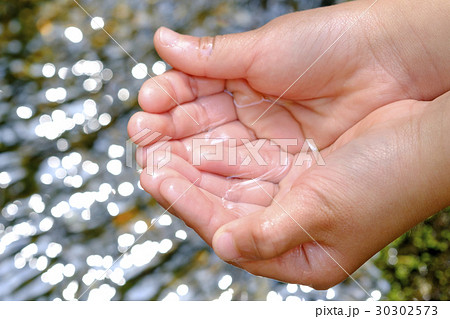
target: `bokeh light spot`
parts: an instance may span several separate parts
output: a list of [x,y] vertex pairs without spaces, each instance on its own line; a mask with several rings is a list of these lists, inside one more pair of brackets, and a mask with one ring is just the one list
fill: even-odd
[[121,101],[125,101],[129,99],[130,95],[130,94],[128,90],[124,88],[123,88],[118,91],[118,97]]
[[137,63],[132,69],[132,76],[137,79],[143,79],[147,76],[148,70],[147,66],[146,65],[142,63]]
[[92,18],[90,24],[92,29],[96,30],[101,29],[103,28],[105,24],[104,23],[104,19],[101,17],[97,17],[99,16]]
[[24,106],[19,106],[16,110],[16,112],[19,117],[23,119],[28,119],[32,117],[33,113],[32,109],[30,107]]
[[69,27],[65,29],[64,34],[66,38],[70,41],[74,43],[78,43],[82,41],[83,37],[83,33],[82,32],[79,28],[75,27]]
[[162,61],[158,61],[154,63],[152,67],[152,72],[156,75],[160,75],[166,72],[167,67],[165,63]]
[[43,66],[42,71],[42,75],[47,78],[50,78],[54,76],[56,72],[56,70],[55,66],[51,63],[47,63]]

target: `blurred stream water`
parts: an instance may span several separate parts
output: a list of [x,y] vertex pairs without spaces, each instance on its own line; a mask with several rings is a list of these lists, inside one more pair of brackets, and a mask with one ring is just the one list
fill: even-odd
[[[136,97],[140,86],[147,76],[143,69],[156,76],[169,68],[155,53],[152,43],[153,34],[161,24],[181,32],[200,36],[243,31],[258,27],[275,17],[288,12],[318,6],[320,1],[311,0],[297,1],[236,1],[114,0],[102,1],[84,0],[79,2],[95,17],[92,21],[72,0],[1,1],[0,10],[0,300],[72,300],[81,294],[112,265],[114,260],[132,244],[163,211],[140,187],[137,170],[125,166],[126,125],[129,118],[138,109]],[[306,286],[290,285],[248,274],[221,261],[201,239],[176,218],[165,215],[80,299],[99,300],[279,300],[366,300],[366,294],[350,280],[326,291],[315,291]],[[369,262],[355,273],[355,279],[377,299],[389,290],[389,284],[380,278],[380,271]],[[98,26],[103,26],[141,65],[136,65]]]

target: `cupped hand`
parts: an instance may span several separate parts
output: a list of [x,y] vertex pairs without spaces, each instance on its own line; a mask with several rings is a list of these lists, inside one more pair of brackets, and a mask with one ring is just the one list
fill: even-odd
[[[145,110],[132,117],[129,126],[130,137],[147,128],[172,140],[159,148],[158,140],[142,142],[137,157],[142,167],[153,166],[166,156],[165,150],[170,145],[171,159],[164,167],[141,173],[141,185],[163,205],[193,228],[223,259],[258,275],[324,288],[339,282],[391,240],[444,205],[448,200],[431,186],[447,187],[449,173],[435,172],[432,168],[445,164],[441,154],[431,159],[427,156],[446,148],[432,136],[443,130],[442,113],[449,114],[442,105],[448,102],[448,95],[432,103],[413,100],[421,85],[404,85],[412,81],[402,67],[391,69],[379,62],[380,52],[374,53],[367,41],[368,26],[353,30],[354,38],[332,48],[286,92],[286,90],[346,28],[348,16],[365,10],[360,3],[285,16],[258,30],[242,34],[201,39],[173,34],[162,28],[155,36],[155,45],[162,57],[176,68],[144,84],[139,97],[140,105]],[[318,165],[301,151],[306,138],[311,138],[322,152],[326,166]],[[209,160],[205,154],[217,153],[218,144],[224,151],[220,159]],[[256,146],[260,157],[258,162],[250,150]],[[195,164],[195,154],[204,154],[199,163]],[[412,175],[411,171],[420,171],[419,177]],[[443,90],[436,84],[436,91]]]
[[[284,281],[304,284],[323,289],[340,282],[380,249],[411,227],[450,203],[446,190],[450,188],[450,172],[436,168],[448,167],[450,152],[443,139],[434,138],[447,134],[449,130],[442,118],[450,118],[450,93],[433,102],[405,100],[382,107],[351,128],[334,143],[322,151],[325,166],[318,165],[314,161],[302,161],[300,166],[295,165],[295,159],[299,154],[288,156],[288,165],[279,165],[280,150],[267,142],[259,152],[268,165],[260,166],[254,162],[246,166],[229,165],[227,155],[230,151],[226,144],[222,162],[203,160],[197,167],[190,162],[192,138],[186,138],[166,144],[172,147],[171,162],[149,174],[145,168],[141,175],[141,185],[162,204],[192,228],[211,246],[221,258],[254,274]],[[237,136],[247,136],[254,143],[260,141],[235,123],[231,122],[213,129],[205,140],[212,143]],[[238,162],[250,155],[246,147],[237,148]],[[165,156],[165,151],[157,152],[150,165],[155,164]],[[145,152],[141,152],[138,158],[146,166]],[[215,145],[211,153],[218,151]]]
[[[178,34],[166,28],[159,29],[154,36],[154,44],[160,56],[176,69],[195,77],[183,80],[165,75],[154,79],[165,88],[165,92],[151,79],[142,87],[139,97],[140,105],[145,112],[162,114],[171,110],[176,104],[172,99],[181,104],[218,93],[226,86],[223,82],[211,79],[230,80],[239,80],[239,84],[227,87],[239,106],[251,106],[245,111],[237,109],[237,118],[260,138],[273,138],[298,137],[300,146],[306,137],[312,138],[320,149],[330,145],[344,132],[378,107],[404,99],[431,100],[446,92],[450,86],[450,66],[447,61],[450,48],[446,41],[449,24],[444,7],[449,7],[446,0],[438,0],[432,3],[417,2],[414,10],[404,10],[411,7],[410,1],[385,2],[380,1],[366,11],[374,0],[348,2],[335,6],[293,13],[279,17],[258,29],[243,33],[200,38]],[[140,113],[133,119],[130,134],[152,125],[153,115]],[[183,81],[194,90],[182,96]],[[183,111],[177,121],[191,120]],[[433,28],[429,27],[428,15],[433,16]],[[280,131],[281,122],[286,129]]]

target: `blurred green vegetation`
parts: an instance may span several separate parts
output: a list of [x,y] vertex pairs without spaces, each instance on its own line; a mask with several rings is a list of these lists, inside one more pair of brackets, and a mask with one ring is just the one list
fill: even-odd
[[[172,246],[168,251],[158,252],[144,262],[126,266],[119,261],[112,270],[117,271],[115,278],[111,273],[91,287],[98,292],[112,288],[114,292],[106,298],[120,300],[160,300],[173,295],[181,285],[188,285],[189,292],[176,298],[195,300],[209,300],[222,297],[240,300],[265,300],[270,291],[285,299],[289,296],[308,300],[327,299],[327,291],[311,291],[305,288],[286,290],[286,284],[253,276],[220,261],[202,241],[179,221],[174,219],[169,225],[157,224],[141,238],[135,229],[138,222],[149,224],[163,212],[149,195],[138,188],[138,174],[135,169],[123,167],[119,174],[112,174],[107,166],[116,159],[107,155],[111,145],[126,146],[126,124],[131,114],[138,110],[136,96],[143,79],[135,79],[131,73],[135,63],[102,31],[92,29],[90,18],[71,0],[17,0],[0,2],[0,173],[7,173],[10,181],[0,187],[0,300],[34,300],[73,299],[87,289],[93,277],[101,275],[124,249],[117,244],[121,235],[132,235],[140,244],[159,245],[169,239]],[[234,1],[116,0],[100,1],[86,0],[80,2],[91,14],[105,18],[105,29],[117,39],[135,59],[151,68],[159,59],[150,40],[158,26],[164,25],[181,32],[199,35],[230,33],[255,28],[284,13],[329,4],[333,1],[306,0],[300,1],[238,0]],[[369,291],[379,290],[388,299],[449,300],[449,253],[449,209],[433,217],[404,235],[374,258],[377,270],[370,261],[354,274],[355,278]],[[349,280],[333,288],[333,299],[342,300],[363,299],[367,297]],[[60,133],[38,136],[35,128],[46,123],[57,124],[61,109],[71,121]],[[73,71],[79,61],[90,61],[102,66],[100,72],[79,74]],[[71,43],[63,34],[71,26],[79,28],[84,35],[81,43]],[[105,198],[86,204],[88,194],[97,194],[106,183],[112,189]],[[50,89],[64,88],[66,97],[51,103],[46,96]],[[73,158],[82,157],[81,163],[65,167],[63,177],[56,176],[65,159]],[[118,189],[125,181],[135,186],[131,197],[119,194]],[[61,215],[56,208],[63,203],[81,202],[87,207],[71,207]],[[95,174],[86,173],[83,166],[86,162],[96,163],[99,169]],[[55,75],[43,76],[42,70],[47,63],[55,68]],[[24,106],[32,112],[29,118],[19,117],[19,106]],[[233,277],[230,289],[217,284],[227,276]],[[82,185],[71,184],[70,177],[82,177]],[[77,114],[82,114],[84,119],[81,123],[71,126]],[[119,99],[118,92],[125,88],[130,97]],[[100,118],[105,113],[111,120],[99,126]],[[87,101],[95,106],[95,114],[85,109]],[[95,80],[95,89],[87,89],[87,80]],[[174,235],[181,230],[187,233],[186,240]],[[62,247],[59,253],[49,252],[50,247]],[[118,213],[111,211],[109,204],[117,205]],[[51,183],[45,182],[44,176],[52,175]],[[96,297],[88,292],[82,299]],[[55,160],[60,164],[53,168]],[[83,199],[73,200],[75,195]]]
[[380,254],[375,263],[379,268],[383,270],[383,275],[391,284],[391,290],[386,296],[386,300],[449,300],[450,294],[450,252],[449,248],[450,242],[450,208],[447,208],[409,231],[380,252]]

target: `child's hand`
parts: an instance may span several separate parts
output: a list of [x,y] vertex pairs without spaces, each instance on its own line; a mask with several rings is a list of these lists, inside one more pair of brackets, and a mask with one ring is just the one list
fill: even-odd
[[[416,63],[430,57],[422,51],[407,50],[396,52],[408,41],[389,45],[395,36],[379,31],[383,9],[382,3],[374,15],[371,11],[334,46],[271,107],[272,103],[338,38],[370,3],[360,1],[342,5],[284,16],[257,30],[241,34],[202,39],[178,35],[170,41],[166,28],[155,34],[155,46],[162,57],[177,69],[155,78],[163,90],[151,80],[144,84],[138,99],[145,112],[137,113],[130,121],[129,132],[132,137],[146,128],[171,137],[172,161],[150,176],[145,169],[141,176],[141,185],[165,207],[182,219],[210,244],[222,258],[258,275],[324,288],[339,282],[395,237],[449,203],[445,190],[450,188],[448,162],[450,151],[444,137],[450,133],[443,119],[450,119],[448,94],[433,102],[414,101],[425,98],[433,99],[450,88],[450,72]],[[251,154],[241,139],[247,139],[255,145],[267,139],[295,138],[297,146],[288,146],[288,165],[280,164],[280,147],[266,142],[259,152],[267,164],[231,165],[229,161],[230,148],[226,146],[223,161],[202,160],[200,165],[193,165],[194,141],[199,137],[213,145],[219,139],[238,138],[237,164]],[[306,138],[312,138],[322,152],[326,166],[293,165]],[[436,48],[432,40],[433,63],[439,64],[445,48]],[[138,150],[138,159],[143,167],[147,165],[146,150],[153,142]],[[412,76],[421,70],[419,81]],[[171,95],[180,105],[176,104],[164,91]],[[386,15],[392,9],[385,4]]]

